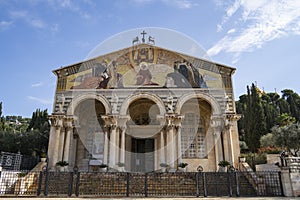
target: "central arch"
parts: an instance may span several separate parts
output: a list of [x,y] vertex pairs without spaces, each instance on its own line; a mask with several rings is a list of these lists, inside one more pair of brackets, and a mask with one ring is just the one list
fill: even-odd
[[130,171],[141,172],[149,172],[155,170],[155,164],[157,161],[156,154],[155,152],[157,148],[157,140],[158,134],[161,130],[161,125],[157,120],[157,116],[161,115],[165,115],[166,111],[162,100],[157,96],[153,94],[145,93],[139,93],[128,97],[121,106],[120,111],[120,115],[126,115],[130,117],[130,119],[127,123],[127,127],[126,132],[127,138],[126,151],[130,153],[126,155],[126,160],[130,160]]
[[126,98],[121,106],[120,111],[120,115],[127,115],[127,111],[129,107],[130,104],[140,99],[148,99],[152,101],[157,105],[159,109],[160,115],[164,115],[166,112],[164,104],[162,100],[157,96],[153,94],[149,93],[137,93],[139,94],[134,94]]

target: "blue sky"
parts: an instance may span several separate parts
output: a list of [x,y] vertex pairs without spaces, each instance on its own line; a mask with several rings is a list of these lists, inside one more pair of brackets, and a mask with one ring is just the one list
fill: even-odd
[[254,82],[261,88],[268,92],[272,92],[276,89],[280,94],[281,89],[289,88],[299,93],[300,89],[299,79],[300,71],[299,65],[300,61],[300,0],[294,0],[136,0],[94,0],[0,0],[0,62],[1,66],[0,89],[0,99],[3,103],[3,115],[19,115],[30,117],[35,108],[48,109],[51,114],[54,96],[56,80],[52,70],[84,60],[93,48],[111,36],[127,30],[142,27],[160,27],[178,31],[192,38],[202,46],[213,61],[237,68],[234,78],[234,90],[236,99],[246,92],[246,86]]

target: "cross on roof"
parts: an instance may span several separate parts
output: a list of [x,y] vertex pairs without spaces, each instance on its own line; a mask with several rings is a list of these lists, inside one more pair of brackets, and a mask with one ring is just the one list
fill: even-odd
[[140,34],[143,35],[142,42],[145,43],[145,36],[147,33],[145,31],[144,29],[143,32]]

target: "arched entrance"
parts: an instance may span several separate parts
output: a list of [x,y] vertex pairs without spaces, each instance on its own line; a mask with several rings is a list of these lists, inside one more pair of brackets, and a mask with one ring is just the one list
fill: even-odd
[[128,106],[127,115],[131,117],[127,124],[128,126],[127,131],[126,131],[129,138],[128,140],[127,151],[130,152],[130,170],[138,172],[147,172],[154,171],[155,167],[155,150],[156,146],[157,134],[161,129],[159,121],[157,120],[157,116],[160,115],[160,111],[159,107],[153,100],[146,98],[140,98],[131,102]]
[[202,99],[194,98],[185,102],[182,107],[180,112],[184,117],[182,123],[181,144],[181,148],[182,158],[203,159],[207,158],[208,154],[207,149],[207,143],[206,138],[208,129],[210,124],[210,120],[212,113],[212,109],[209,103]]
[[223,155],[222,141],[220,132],[222,128],[222,123],[214,120],[221,120],[222,118],[220,105],[213,97],[208,94],[187,94],[179,99],[175,111],[180,114],[184,116],[182,123],[181,142],[181,155],[184,162],[189,162],[189,168],[196,169],[200,164],[206,171],[211,170],[212,165],[216,170],[219,159],[222,159]]
[[104,122],[100,115],[105,115],[106,111],[105,106],[99,101],[95,99],[87,99],[80,102],[75,109],[74,114],[77,120],[77,124],[76,131],[78,135],[75,152],[75,166],[78,166],[80,170],[88,170],[90,160],[94,159],[99,160],[103,163],[104,155]]

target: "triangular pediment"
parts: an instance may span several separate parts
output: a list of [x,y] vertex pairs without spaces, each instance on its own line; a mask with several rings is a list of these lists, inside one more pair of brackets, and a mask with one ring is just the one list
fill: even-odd
[[218,88],[222,87],[222,82],[221,73],[230,76],[236,69],[195,57],[147,44],[143,43],[103,55],[78,63],[61,68],[53,71],[58,77],[60,81],[57,89],[61,90],[84,89],[102,89],[119,88],[142,87],[184,87],[203,88],[207,87]]

